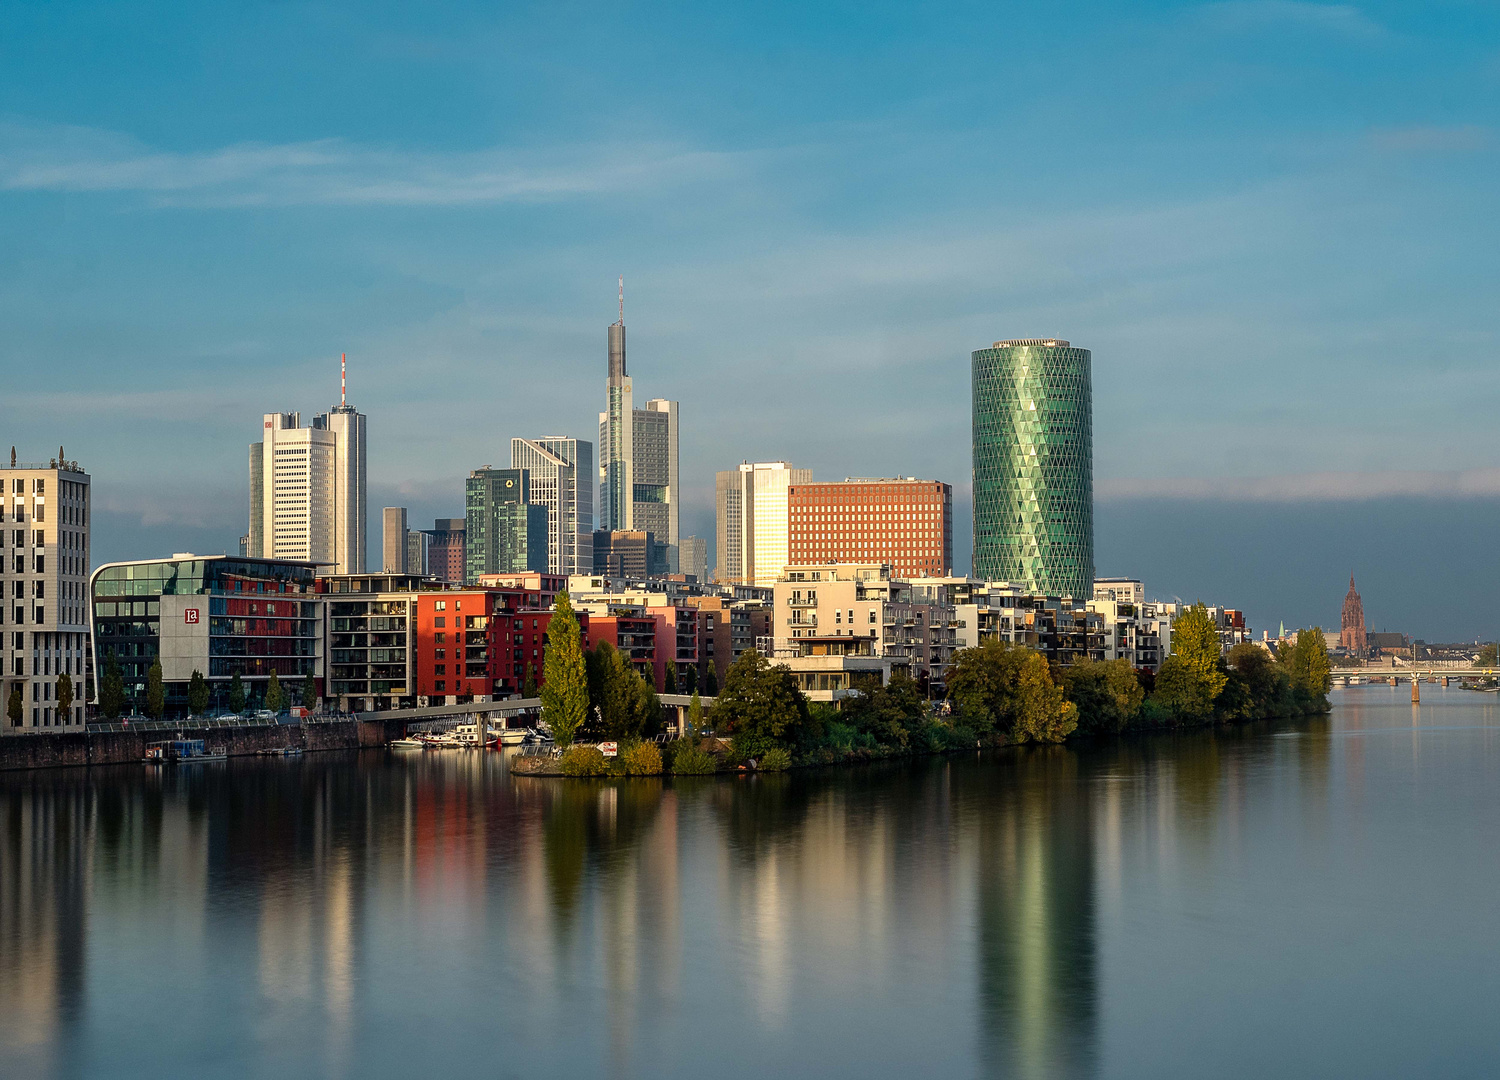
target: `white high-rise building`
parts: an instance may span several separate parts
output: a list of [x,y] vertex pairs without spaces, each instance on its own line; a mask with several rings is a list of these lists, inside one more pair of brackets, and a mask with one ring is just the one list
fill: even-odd
[[669,566],[676,571],[679,539],[678,402],[662,399],[647,400],[644,410],[633,407],[633,384],[627,373],[622,280],[619,321],[608,329],[607,411],[599,413],[600,530],[607,531],[650,531],[656,540],[667,544]]
[[511,468],[529,470],[529,501],[548,510],[548,569],[550,573],[567,575],[592,573],[593,555],[592,540],[594,516],[594,448],[590,442],[562,436],[550,436],[537,439],[513,438],[511,444]]
[[366,417],[353,407],[344,404],[314,418],[310,427],[300,427],[300,413],[264,414],[261,442],[251,444],[249,453],[250,497],[247,556],[318,562],[321,573],[365,573],[367,553],[366,450]]
[[[84,702],[89,700],[86,660],[90,616],[87,596],[91,510],[91,479],[76,463],[65,460],[60,456],[46,463],[17,463],[13,450],[9,467],[0,467],[0,634],[0,730],[7,734],[84,727]],[[72,702],[64,711],[58,703],[59,679],[65,673],[72,682]],[[17,691],[23,704],[18,724],[12,726],[6,706]]]
[[716,478],[716,502],[718,566],[715,577],[718,581],[772,587],[790,561],[790,529],[789,486],[812,482],[812,470],[795,468],[786,462],[747,463],[734,470],[718,472]]

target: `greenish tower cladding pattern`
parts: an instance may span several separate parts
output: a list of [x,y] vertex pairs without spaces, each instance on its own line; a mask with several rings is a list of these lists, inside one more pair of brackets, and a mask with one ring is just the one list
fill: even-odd
[[1092,506],[1091,353],[1054,338],[1002,341],[972,353],[972,409],[974,521],[973,574],[980,579],[1018,582],[1039,593],[1091,598],[1094,573]]

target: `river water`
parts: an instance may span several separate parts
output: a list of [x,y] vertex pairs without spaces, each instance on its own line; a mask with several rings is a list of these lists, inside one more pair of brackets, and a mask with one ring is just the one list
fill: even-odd
[[0,775],[0,1075],[14,1077],[732,1077],[770,1074],[863,1077],[1323,1077],[1496,1076],[1500,1067],[1500,715],[1494,696],[1428,686],[1417,708],[1403,686],[1337,690],[1331,717],[1243,729],[755,778],[590,782],[511,777],[503,754],[370,752],[234,761],[154,772],[136,766]]

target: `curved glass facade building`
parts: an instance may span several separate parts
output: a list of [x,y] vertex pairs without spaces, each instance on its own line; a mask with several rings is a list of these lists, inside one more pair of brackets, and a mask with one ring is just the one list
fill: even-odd
[[1002,341],[972,353],[972,432],[974,515],[973,574],[979,579],[1017,582],[1038,593],[1090,599],[1094,574],[1092,500],[1091,353],[1056,338]]

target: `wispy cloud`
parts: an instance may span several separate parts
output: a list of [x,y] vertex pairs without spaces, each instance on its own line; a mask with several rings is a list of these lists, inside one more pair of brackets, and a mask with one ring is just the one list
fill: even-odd
[[1205,23],[1221,29],[1239,31],[1290,27],[1360,38],[1373,38],[1386,35],[1386,30],[1352,5],[1307,3],[1294,0],[1227,0],[1197,8],[1197,14]]
[[242,143],[190,153],[155,150],[127,136],[98,129],[12,123],[0,124],[0,190],[137,193],[158,205],[258,206],[263,205],[460,205],[554,200],[653,187],[667,187],[724,174],[737,155],[655,143],[565,147],[546,151],[495,149],[466,153],[424,154],[367,146],[339,139],[286,143]]
[[1500,498],[1500,468],[1452,471],[1321,472],[1245,478],[1129,478],[1101,479],[1095,484],[1098,498],[1118,500],[1148,498],[1267,502],[1356,501],[1396,497],[1467,498]]

